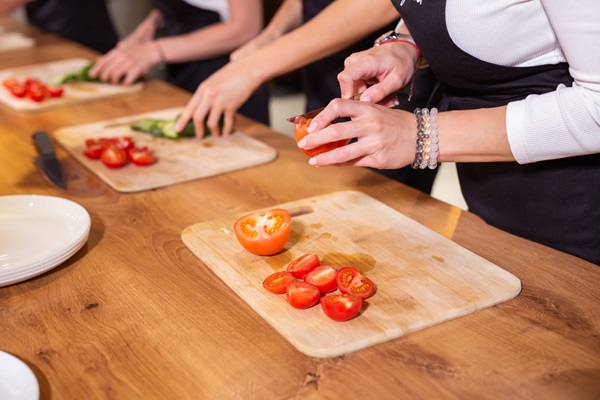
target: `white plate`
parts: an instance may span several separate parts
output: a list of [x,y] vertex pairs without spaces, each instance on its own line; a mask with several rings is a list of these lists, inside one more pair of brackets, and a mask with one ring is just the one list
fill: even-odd
[[25,280],[43,273],[58,265],[74,254],[84,245],[88,238],[92,220],[86,210],[78,204],[69,200],[58,197],[35,195],[0,196],[0,287]]
[[5,400],[39,400],[39,387],[38,382],[34,374],[28,366],[19,359],[6,352],[0,351],[0,399]]

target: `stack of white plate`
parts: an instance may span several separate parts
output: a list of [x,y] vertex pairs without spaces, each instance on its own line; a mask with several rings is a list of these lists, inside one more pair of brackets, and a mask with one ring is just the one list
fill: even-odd
[[39,385],[36,377],[29,367],[22,361],[16,357],[6,352],[0,351],[0,399],[5,400],[35,400],[39,399]]
[[86,242],[90,233],[91,221],[90,216],[84,208],[75,202],[57,197],[37,195],[15,195],[13,196],[0,196],[0,287],[23,281],[41,274],[59,265],[75,254]]

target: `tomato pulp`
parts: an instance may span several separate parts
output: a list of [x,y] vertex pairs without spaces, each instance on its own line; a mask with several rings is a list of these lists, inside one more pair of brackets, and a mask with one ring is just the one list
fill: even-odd
[[[311,157],[337,148],[345,145],[350,141],[345,139],[338,141],[324,144],[315,148],[311,149],[299,149],[303,152]],[[294,124],[294,135],[296,142],[298,142],[307,135],[307,130],[313,118],[306,120],[302,119]]]
[[348,294],[366,299],[371,296],[374,290],[374,285],[370,279],[362,275],[359,271],[352,267],[344,267],[338,271],[337,278],[337,285],[340,291],[344,294]]
[[267,277],[263,282],[263,287],[271,293],[280,294],[286,293],[287,287],[290,283],[294,281],[294,277],[290,273],[286,271],[280,271],[272,274]]
[[273,209],[262,215],[256,213],[247,215],[240,218],[234,223],[234,231],[239,242],[244,248],[254,254],[263,256],[275,254],[282,250],[288,240],[291,233],[291,217],[288,211],[284,209]]

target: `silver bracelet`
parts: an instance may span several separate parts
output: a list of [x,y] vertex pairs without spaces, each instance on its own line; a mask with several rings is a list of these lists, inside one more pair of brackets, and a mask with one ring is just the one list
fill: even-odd
[[414,112],[417,124],[417,146],[415,159],[411,165],[413,169],[436,169],[438,162],[439,149],[438,130],[438,111],[435,107],[430,110],[426,108],[421,109],[417,108]]

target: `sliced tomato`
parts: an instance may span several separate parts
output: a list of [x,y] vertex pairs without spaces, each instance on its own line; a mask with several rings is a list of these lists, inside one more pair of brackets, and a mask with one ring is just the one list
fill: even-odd
[[295,280],[295,279],[289,272],[285,271],[280,271],[272,274],[267,277],[263,282],[263,287],[271,293],[280,294],[286,293],[287,285]]
[[301,281],[294,281],[287,284],[286,297],[289,304],[295,308],[303,309],[308,308],[314,305],[319,301],[320,295],[319,289],[314,285]]
[[359,271],[352,267],[344,267],[338,271],[337,278],[337,285],[340,291],[340,292],[360,297],[364,299],[368,298],[374,292],[374,284],[370,279],[362,275]]
[[332,295],[328,295],[321,297],[320,302],[322,308],[325,314],[331,319],[337,321],[346,321],[353,318],[358,315],[362,307],[363,299],[360,297],[347,294],[334,294]]
[[[327,143],[312,149],[301,149],[301,151],[310,156],[314,156],[334,149],[346,145],[350,140],[341,140],[335,142]],[[297,143],[299,141],[307,135],[307,130],[313,118],[305,120],[306,121],[302,120],[295,124],[294,129],[294,136]]]
[[318,255],[305,254],[295,259],[288,265],[287,270],[289,272],[296,278],[301,279],[307,274],[313,270],[320,265],[320,261]]
[[120,149],[126,150],[126,151],[135,147],[135,143],[132,137],[126,136],[118,136],[120,137],[115,137],[107,139],[114,145],[114,146]]
[[10,90],[12,88],[16,86],[22,86],[20,82],[15,78],[10,78],[3,80],[3,82],[2,83],[4,87]]
[[98,144],[93,144],[86,147],[83,152],[85,156],[91,159],[100,159],[101,156],[104,150],[104,147],[97,143]]
[[127,156],[125,150],[116,148],[115,146],[104,149],[101,155],[101,160],[107,167],[112,168],[119,168],[125,165],[127,161]]
[[135,147],[127,150],[127,158],[131,161],[136,165],[141,166],[147,166],[153,164],[155,161],[155,156],[153,152],[149,150],[145,147],[139,148]]
[[256,213],[247,215],[240,218],[234,223],[234,231],[239,242],[245,249],[256,255],[272,255],[277,253],[283,249],[289,238],[291,231],[291,217],[288,211],[284,209],[273,209],[262,215]]
[[34,90],[30,89],[29,88],[27,93],[29,98],[32,100],[36,102],[40,102],[44,100],[45,96],[45,94],[43,90],[39,89]]
[[28,93],[26,88],[24,86],[18,85],[10,88],[9,89],[10,93],[14,96],[20,98],[24,98],[27,94]]
[[64,92],[64,90],[62,87],[58,87],[48,86],[46,88],[47,93],[52,97],[57,98],[62,96]]
[[304,281],[311,284],[315,286],[319,289],[321,293],[328,293],[336,289],[337,285],[337,271],[332,264],[322,264],[309,273],[304,277]]

